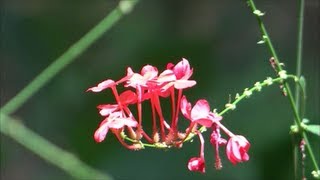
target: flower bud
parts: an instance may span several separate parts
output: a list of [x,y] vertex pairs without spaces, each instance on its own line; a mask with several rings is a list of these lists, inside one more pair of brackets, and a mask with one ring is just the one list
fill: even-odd
[[232,137],[228,141],[226,149],[227,156],[231,163],[235,165],[236,164],[240,162],[247,161],[249,160],[249,156],[247,153],[250,147],[250,143],[248,142],[246,138],[240,135],[236,135]]

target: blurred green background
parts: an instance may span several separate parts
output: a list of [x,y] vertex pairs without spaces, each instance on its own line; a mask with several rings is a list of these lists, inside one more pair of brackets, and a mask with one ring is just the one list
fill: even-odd
[[[142,0],[128,16],[126,16],[75,61],[61,72],[17,111],[13,116],[21,120],[25,125],[60,147],[75,154],[86,163],[120,180],[139,179],[253,179],[293,179],[293,161],[291,137],[288,133],[289,127],[293,122],[293,116],[287,98],[282,96],[278,86],[269,87],[239,104],[236,110],[225,115],[223,123],[236,134],[244,134],[251,143],[250,161],[234,166],[227,160],[222,149],[224,168],[220,171],[215,170],[213,148],[206,140],[206,174],[188,172],[187,165],[189,158],[199,154],[198,138],[192,143],[186,143],[182,149],[172,149],[167,151],[152,149],[147,149],[140,151],[130,151],[121,146],[110,132],[103,143],[98,144],[93,141],[93,133],[102,119],[98,114],[96,105],[114,101],[110,92],[96,94],[84,92],[86,89],[107,78],[120,79],[125,73],[125,68],[129,66],[138,72],[144,64],[152,64],[162,70],[168,62],[177,63],[183,56],[189,60],[194,69],[193,79],[197,80],[197,86],[185,92],[193,103],[199,98],[207,98],[213,108],[222,110],[229,97],[263,79],[275,75],[269,64],[270,54],[264,45],[256,45],[261,37],[255,17],[251,15],[245,1],[227,1],[205,0],[201,1],[185,0],[170,1]],[[27,1],[17,0],[3,0],[1,9],[1,106],[14,96],[55,59],[96,24],[118,4],[117,0],[67,1],[31,0]],[[263,18],[275,46],[289,73],[295,73],[297,11],[297,2],[288,0],[278,1],[274,0],[264,1],[259,0],[257,4],[260,10],[267,13]],[[1,179],[15,180],[72,179],[67,174],[43,160],[9,138],[1,134]],[[303,75],[307,78],[308,96],[306,117],[314,123],[319,123],[319,85],[320,57],[319,52],[320,2],[316,0],[306,1],[305,18]],[[319,139],[310,135],[315,152],[320,152]],[[307,155],[306,172],[310,178],[311,163]],[[210,133],[204,134],[207,141]],[[319,162],[319,153],[315,154]]]

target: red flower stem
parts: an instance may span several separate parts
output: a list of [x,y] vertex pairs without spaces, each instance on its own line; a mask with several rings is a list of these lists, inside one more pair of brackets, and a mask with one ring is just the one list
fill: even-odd
[[175,122],[174,122],[176,117],[174,116],[176,115],[175,112],[175,92],[173,87],[170,88],[171,102],[172,113],[171,126],[171,131],[174,131],[175,125],[174,127]]
[[236,136],[233,134],[233,133],[224,126],[218,121],[215,123],[230,137]]
[[153,134],[157,133],[158,129],[157,131],[156,115],[154,104],[153,104],[151,100],[150,104],[151,103],[152,114],[152,118],[153,130]]
[[180,89],[178,92],[177,104],[176,108],[176,112],[174,120],[174,124],[173,122],[172,127],[175,131],[177,129],[178,119],[179,114],[180,110],[180,106],[182,95],[182,91],[184,90]]
[[196,131],[197,135],[198,134],[201,146],[200,151],[200,157],[204,159],[204,139],[202,135],[199,131]]
[[117,91],[116,86],[112,86],[111,88],[113,93],[118,105],[119,105],[120,110],[124,110],[123,109],[120,99],[119,95]]
[[165,141],[166,138],[165,137],[164,120],[164,119],[161,108],[159,98],[157,95],[153,94],[152,95],[152,100],[159,116],[160,125],[161,137],[162,141]]
[[193,129],[196,124],[197,126],[197,123],[193,122],[192,121],[188,129],[188,130],[185,135],[184,139],[178,143],[176,144],[178,145],[183,143],[188,137],[192,131],[192,129]]
[[112,131],[116,136],[119,142],[125,147],[130,150],[134,150],[137,148],[133,145],[128,145],[121,136],[120,134],[121,130],[119,129],[120,130],[115,130],[111,129]]
[[141,105],[142,99],[142,92],[143,94],[141,87],[139,86],[136,87],[136,92],[138,96],[137,105],[138,120],[137,135],[139,139],[140,137],[140,136],[142,128],[142,103]]
[[145,133],[143,129],[141,129],[141,132],[143,136],[148,142],[152,144],[155,143],[153,139]]

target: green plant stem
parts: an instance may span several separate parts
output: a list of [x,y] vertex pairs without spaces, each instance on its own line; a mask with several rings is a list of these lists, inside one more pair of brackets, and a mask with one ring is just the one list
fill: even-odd
[[[301,76],[302,64],[302,60],[303,40],[303,30],[304,10],[304,0],[298,0],[299,3],[298,8],[299,6],[298,26],[297,46],[297,50],[296,69],[296,74],[299,78]],[[298,145],[301,138],[297,137],[294,139],[299,138],[297,142],[297,140],[295,140],[294,147],[293,156],[294,154],[294,163],[295,179],[299,179],[298,175],[299,167],[298,161],[299,159],[299,147]],[[299,111],[302,116],[303,114],[303,112],[300,106],[300,95],[301,91],[300,90],[300,86],[299,88],[297,83],[295,86],[295,102],[296,108],[301,111]],[[302,103],[305,104],[305,102]],[[312,153],[311,153],[312,155],[314,154]]]
[[6,115],[1,113],[0,117],[1,119],[0,124],[1,132],[6,135],[10,137],[25,147],[45,160],[50,163],[60,168],[67,173],[76,179],[99,179],[108,180],[113,178],[96,170],[92,168],[84,163],[74,155],[72,153],[65,151],[51,143],[44,138],[35,133],[17,120]]
[[30,83],[14,97],[7,103],[1,108],[1,112],[5,114],[10,114],[15,111],[34,94],[66,66],[71,63],[74,59],[78,57],[89,47],[117,22],[124,14],[128,13],[130,9],[137,3],[137,0],[122,0],[117,8],[116,8],[109,14],[99,23],[86,34],[78,41],[72,45],[72,46],[45,69]]
[[[268,34],[264,24],[259,15],[255,14],[256,17],[264,40],[268,47],[272,55],[275,59],[275,61],[277,69],[278,72],[283,70],[283,69],[280,62],[270,38]],[[296,107],[295,104],[291,90],[291,89],[288,84],[289,83],[284,82],[284,86],[287,91],[287,95],[294,113],[295,119],[296,124],[300,127],[301,119]],[[253,0],[248,0],[248,3],[252,11],[252,12],[259,11],[256,7]]]
[[[303,31],[304,13],[304,0],[299,0],[299,10],[298,25],[298,29],[297,46],[297,50],[296,69],[296,74],[299,78],[301,76],[302,68],[302,60],[303,42]],[[297,84],[295,88],[295,100],[297,109],[300,109],[300,89]],[[300,112],[301,114],[301,111]]]
[[[311,148],[307,148],[310,155],[310,157],[314,165],[315,169],[315,171],[319,172],[319,168],[317,164],[316,159],[313,152]],[[304,132],[302,134],[304,140],[307,146],[309,143],[309,146],[311,146],[309,141],[308,138],[307,134]]]
[[[277,69],[278,72],[283,70],[279,59],[273,45],[262,20],[260,15],[255,14],[256,17],[260,28],[261,34],[262,32],[263,39],[267,45],[267,46],[275,60],[275,62]],[[302,122],[298,111],[295,105],[291,89],[288,84],[289,83],[284,82],[284,86],[287,91],[287,95],[294,114],[295,123],[299,126],[300,130],[301,129],[300,124]],[[254,1],[252,0],[248,0],[249,7],[250,7],[254,15],[254,12],[259,11],[256,7]]]
[[[248,97],[244,92],[243,94],[239,96],[236,100],[231,103],[223,110],[219,113],[217,114],[221,116],[227,112],[236,108],[236,105],[244,99]],[[275,83],[283,83],[284,79],[283,79],[280,77],[272,79],[272,84]],[[259,86],[254,86],[247,90],[248,92],[253,93],[254,91],[258,91]],[[265,80],[265,81],[260,84],[261,88],[266,87],[264,86],[268,86],[271,84],[268,84],[269,82]],[[296,76],[292,75],[288,75],[287,79],[296,79]]]
[[[254,1],[252,0],[248,0],[247,2],[253,13],[256,17],[264,40],[268,47],[272,55],[275,59],[276,66],[278,71],[282,71],[284,69],[282,69],[280,61],[273,46],[264,24],[262,20],[261,21],[261,16],[254,13],[254,12],[259,11],[256,7]],[[303,137],[307,137],[307,136],[304,130],[302,129],[301,124],[301,118],[298,111],[293,97],[292,92],[287,82],[284,82],[284,86],[287,91],[287,95],[292,109],[294,114],[294,119],[296,124],[301,132]],[[306,142],[306,146],[310,155],[310,157],[314,165],[315,170],[319,172],[319,169],[314,155],[310,143]]]

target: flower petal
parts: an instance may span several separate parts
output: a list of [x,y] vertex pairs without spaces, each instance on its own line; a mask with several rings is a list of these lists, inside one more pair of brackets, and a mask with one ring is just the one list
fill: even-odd
[[105,138],[108,132],[109,128],[108,125],[109,127],[107,120],[104,120],[100,125],[98,129],[95,131],[94,136],[95,141],[99,143],[103,141]]
[[134,91],[128,90],[120,94],[120,100],[123,105],[132,104],[133,104],[137,101],[137,97],[136,93],[132,92]]
[[188,102],[185,96],[184,95],[181,99],[181,103],[180,106],[181,106],[180,108],[182,113],[187,119],[191,120],[190,113],[191,115],[191,103]]
[[174,83],[174,87],[177,89],[185,89],[193,86],[196,85],[196,81],[192,80],[176,80]]
[[192,107],[191,114],[191,118],[194,120],[205,118],[208,118],[210,109],[209,103],[204,99],[200,99],[200,101],[199,99],[193,108]]
[[182,60],[177,64],[175,66],[173,69],[173,70],[175,74],[177,79],[189,79],[191,76],[193,72],[191,68],[190,70],[190,66],[188,60],[184,58],[182,58]]
[[156,67],[149,65],[145,65],[141,70],[141,75],[145,77],[147,79],[152,79],[156,77],[157,77],[158,73],[158,69]]
[[190,159],[188,163],[188,169],[191,171],[198,171],[202,173],[205,173],[205,162],[203,158],[199,157],[194,157]]
[[249,156],[247,153],[250,147],[250,143],[247,141],[245,137],[239,135],[235,135],[229,139],[226,150],[227,156],[231,163],[236,164],[239,162],[247,161],[249,160]]
[[195,122],[203,126],[207,127],[211,127],[213,123],[214,122],[210,119],[202,118],[204,119],[199,119],[192,121]]
[[101,110],[99,112],[101,116],[107,116],[111,113],[118,109],[118,105],[106,104],[102,104],[104,105],[98,105],[97,108]]
[[106,80],[98,84],[97,86],[89,88],[87,91],[87,92],[89,91],[96,92],[100,92],[105,89],[109,88],[114,85],[115,85],[115,82],[113,80],[109,79],[107,80]]
[[135,127],[139,124],[138,123],[130,118],[117,118],[113,120],[112,120],[109,125],[109,128],[113,128],[118,129],[123,128],[125,126]]

